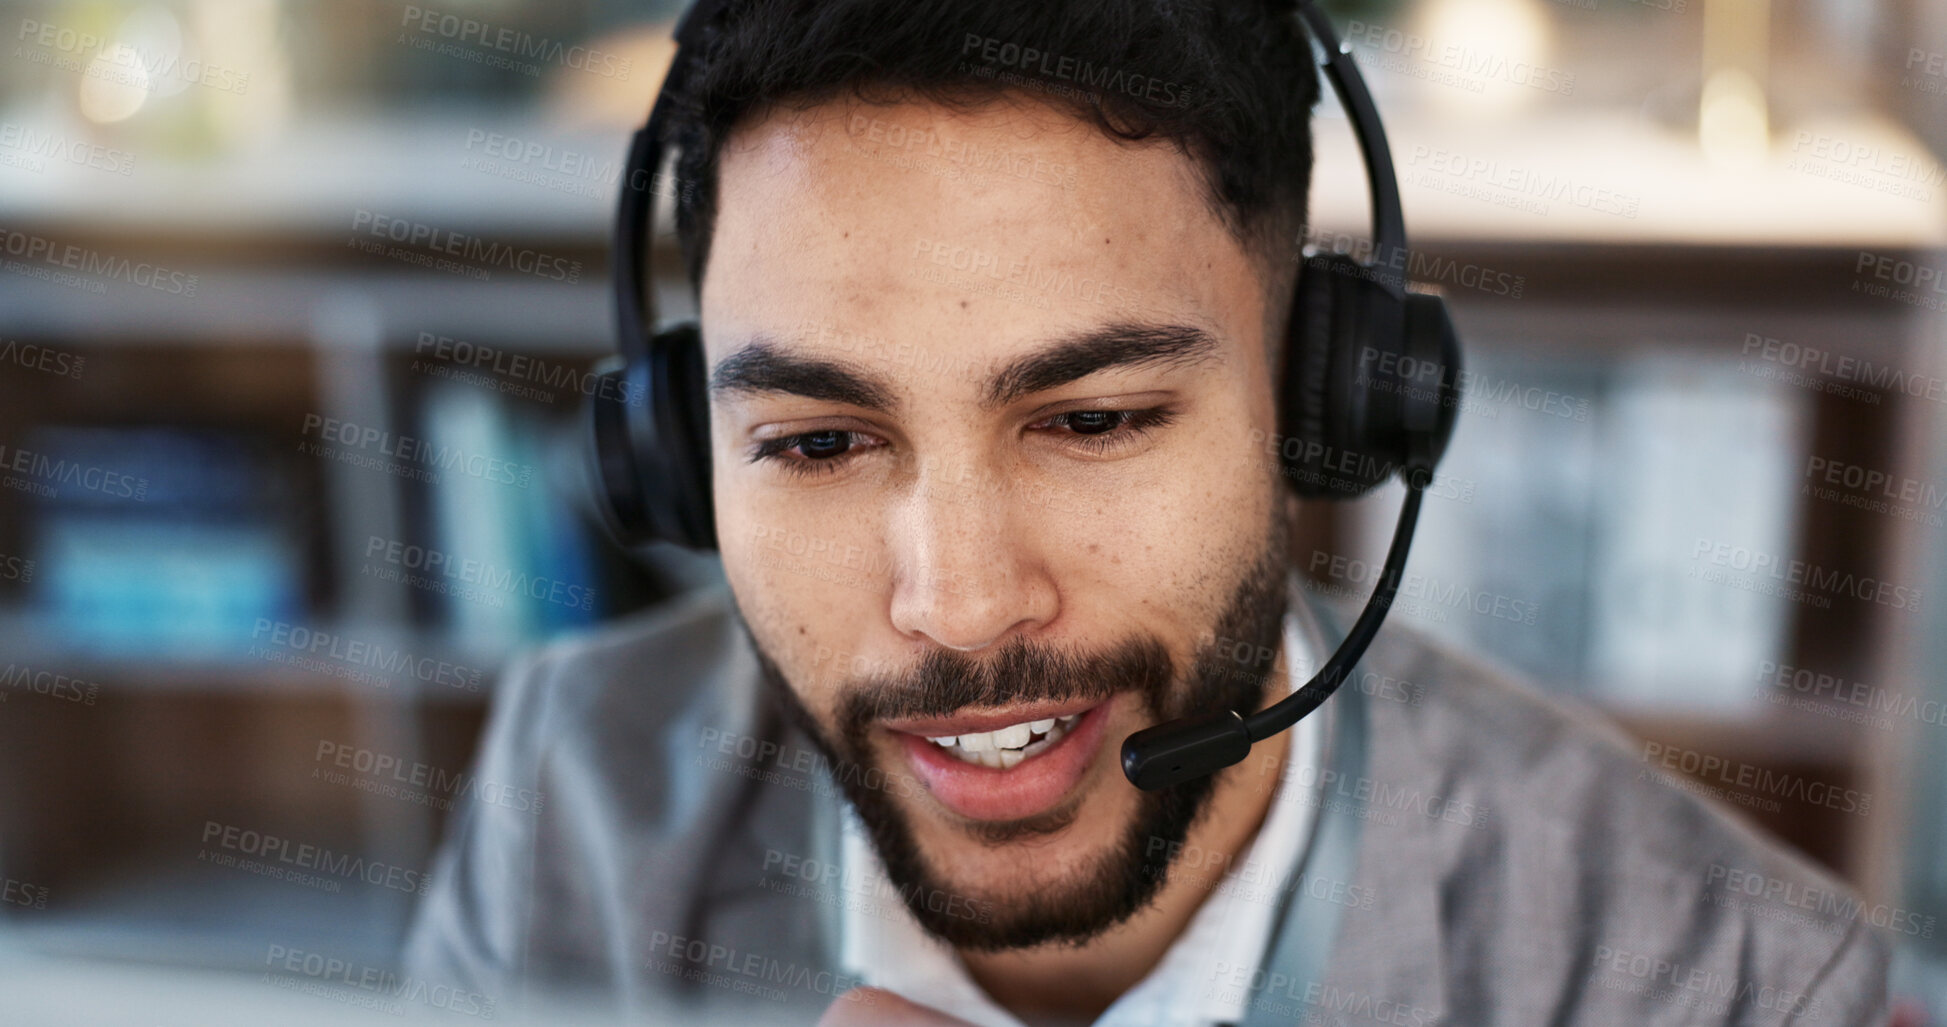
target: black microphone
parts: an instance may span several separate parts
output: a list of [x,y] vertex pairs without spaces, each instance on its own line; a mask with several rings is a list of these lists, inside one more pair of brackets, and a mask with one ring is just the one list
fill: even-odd
[[1242,761],[1255,743],[1289,728],[1330,698],[1362,656],[1383,623],[1399,587],[1430,471],[1416,470],[1405,475],[1407,493],[1379,581],[1350,632],[1318,673],[1299,689],[1277,703],[1246,718],[1229,709],[1165,722],[1131,734],[1124,740],[1121,750],[1122,771],[1132,784],[1146,791],[1154,791],[1207,775]]

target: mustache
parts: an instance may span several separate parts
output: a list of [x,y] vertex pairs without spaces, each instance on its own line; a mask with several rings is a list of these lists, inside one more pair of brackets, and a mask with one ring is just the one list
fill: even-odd
[[1175,667],[1165,646],[1153,637],[1130,638],[1097,653],[1035,643],[1016,637],[991,656],[975,659],[955,650],[930,649],[909,674],[870,674],[845,688],[838,713],[841,730],[854,736],[876,719],[947,717],[965,710],[1039,701],[1104,700],[1125,692],[1138,692],[1151,712],[1161,711],[1175,677]]

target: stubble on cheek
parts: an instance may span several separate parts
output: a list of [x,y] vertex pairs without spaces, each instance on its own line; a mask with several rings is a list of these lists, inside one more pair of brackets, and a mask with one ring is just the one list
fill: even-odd
[[810,579],[798,564],[803,558],[759,544],[741,554],[725,554],[725,574],[746,632],[762,651],[777,659],[784,677],[800,700],[817,711],[821,721],[829,724],[830,704],[821,700],[843,681],[850,658],[817,621],[820,611],[830,611],[833,586]]

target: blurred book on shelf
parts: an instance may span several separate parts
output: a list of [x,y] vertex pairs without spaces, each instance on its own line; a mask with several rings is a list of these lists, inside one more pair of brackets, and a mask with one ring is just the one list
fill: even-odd
[[1808,430],[1806,403],[1715,358],[1681,350],[1636,353],[1605,363],[1582,358],[1548,360],[1476,346],[1454,442],[1441,470],[1448,498],[1425,517],[1409,570],[1422,600],[1416,624],[1512,663],[1548,687],[1619,707],[1732,715],[1750,712],[1757,699],[1751,683],[1761,662],[1781,660],[1790,641],[1793,604],[1750,567],[1757,554],[1787,560],[1796,543],[1797,477]]
[[548,470],[545,429],[534,416],[522,416],[476,387],[435,380],[426,387],[422,408],[427,438],[437,452],[455,453],[467,462],[494,461],[479,473],[449,473],[427,487],[429,551],[439,553],[447,571],[434,595],[438,618],[460,642],[486,648],[532,642],[596,621],[607,608],[599,604],[598,567],[589,525],[580,522]]
[[29,436],[31,501],[26,515],[27,555],[39,568],[29,600],[48,639],[65,648],[126,657],[202,657],[223,652],[249,636],[260,619],[294,620],[307,605],[302,546],[287,515],[289,493],[278,486],[282,470],[261,446],[230,433],[171,426],[119,427],[52,425],[39,427]]

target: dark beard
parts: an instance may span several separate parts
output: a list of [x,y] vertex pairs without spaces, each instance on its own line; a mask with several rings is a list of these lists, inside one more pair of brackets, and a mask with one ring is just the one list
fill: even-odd
[[[884,717],[946,717],[965,709],[1033,700],[1107,699],[1122,692],[1135,692],[1156,722],[1223,707],[1245,713],[1258,709],[1279,643],[1287,603],[1288,543],[1281,507],[1265,546],[1207,636],[1200,640],[1184,689],[1171,689],[1177,676],[1165,646],[1152,636],[1128,639],[1097,655],[1013,639],[987,658],[974,659],[954,650],[935,648],[907,676],[871,675],[841,689],[836,741],[827,736],[753,635],[751,641],[769,690],[834,768],[845,794],[869,833],[888,873],[913,915],[926,930],[959,949],[990,951],[1058,943],[1079,946],[1139,912],[1165,884],[1170,861],[1208,805],[1217,774],[1154,792],[1140,792],[1137,813],[1119,841],[1062,892],[1026,895],[1012,908],[981,901],[939,901],[961,894],[923,858],[905,815],[885,782],[889,773],[867,774],[873,757],[867,743],[871,726]],[[976,843],[989,845],[1062,830],[1080,815],[1079,799],[1024,820],[980,825],[971,832]],[[986,920],[968,915],[969,905],[992,911]]]

